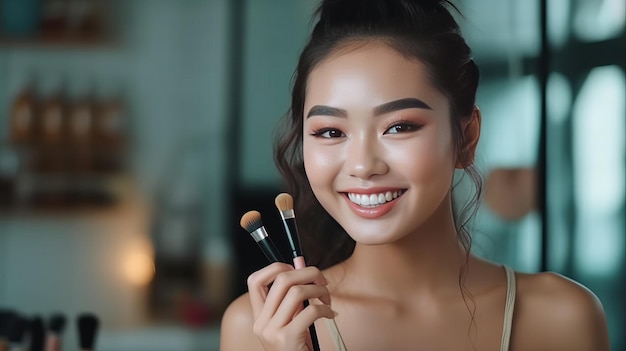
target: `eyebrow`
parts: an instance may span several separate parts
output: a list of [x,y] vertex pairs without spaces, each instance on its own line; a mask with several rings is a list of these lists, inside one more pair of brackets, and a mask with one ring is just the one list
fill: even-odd
[[[404,109],[414,108],[432,110],[430,106],[421,100],[414,98],[405,98],[385,103],[374,108],[374,113],[376,116]],[[347,117],[347,111],[343,109],[321,105],[315,105],[308,111],[307,118],[316,115],[321,115],[335,117],[340,117],[344,118]]]

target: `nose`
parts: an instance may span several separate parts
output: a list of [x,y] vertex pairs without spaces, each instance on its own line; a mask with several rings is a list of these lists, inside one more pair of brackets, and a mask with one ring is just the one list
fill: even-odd
[[382,147],[376,137],[377,136],[361,135],[356,137],[350,138],[348,148],[348,152],[345,165],[347,171],[350,176],[364,179],[368,179],[374,176],[387,173],[389,170],[388,164],[384,160]]

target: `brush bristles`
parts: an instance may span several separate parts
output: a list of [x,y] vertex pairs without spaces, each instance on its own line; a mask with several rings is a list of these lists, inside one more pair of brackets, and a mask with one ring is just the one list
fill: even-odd
[[261,214],[257,210],[252,210],[244,214],[241,218],[240,225],[251,234],[253,232],[262,226]]
[[9,329],[8,338],[7,338],[10,343],[22,343],[27,326],[27,321],[17,314],[13,316]]
[[286,193],[280,193],[275,199],[275,204],[279,211],[285,211],[292,210],[293,208],[293,198],[290,194]]
[[64,315],[60,314],[54,314],[53,316],[52,314],[49,324],[49,328],[50,332],[51,332],[58,335],[63,333],[66,323],[66,318]]
[[45,332],[44,323],[42,318],[37,316],[31,320],[30,325],[29,331],[30,337],[30,351],[44,351],[44,344]]
[[96,336],[99,326],[99,318],[92,314],[88,313],[84,313],[78,316],[77,321],[79,333],[79,342],[81,350],[93,350],[94,348]]

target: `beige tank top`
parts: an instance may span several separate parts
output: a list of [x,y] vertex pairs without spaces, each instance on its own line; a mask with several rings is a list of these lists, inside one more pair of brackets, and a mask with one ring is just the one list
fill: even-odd
[[[503,325],[503,330],[500,351],[508,351],[509,347],[511,333],[516,291],[516,280],[514,271],[507,266],[504,266],[507,280],[507,294],[505,304],[505,309]],[[334,319],[325,319],[331,336],[335,345],[335,349],[338,351],[347,351],[346,347]]]

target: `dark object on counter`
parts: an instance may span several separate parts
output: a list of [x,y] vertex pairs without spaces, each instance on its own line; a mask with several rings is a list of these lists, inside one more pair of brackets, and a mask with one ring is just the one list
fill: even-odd
[[50,317],[48,328],[46,340],[46,351],[58,351],[62,350],[62,335],[65,329],[67,319],[64,314],[56,313]]
[[30,322],[30,344],[29,351],[44,351],[44,342],[45,334],[44,323],[42,318],[36,315]]
[[49,324],[49,331],[57,335],[61,335],[64,332],[66,324],[66,318],[63,314],[57,313],[51,316]]
[[17,314],[15,314],[12,319],[9,327],[8,338],[10,345],[15,345],[22,346],[23,342],[26,331],[28,327],[28,321],[23,318]]
[[6,310],[0,310],[0,350],[6,349],[6,342],[7,344],[11,324],[15,315],[14,311]]
[[95,342],[99,326],[99,321],[98,317],[90,313],[83,313],[77,317],[77,321],[79,332],[79,342],[80,350],[84,351],[88,351],[94,350]]

